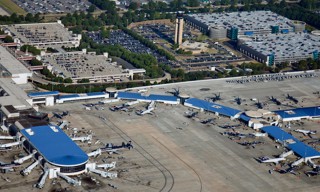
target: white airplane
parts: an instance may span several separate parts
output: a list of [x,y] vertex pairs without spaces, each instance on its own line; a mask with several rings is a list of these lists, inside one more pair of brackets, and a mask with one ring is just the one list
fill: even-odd
[[265,133],[251,133],[248,135],[252,135],[256,137],[264,137],[268,135]]
[[128,106],[134,105],[139,103],[141,101],[130,101],[132,102],[128,102],[123,105]]
[[155,101],[153,101],[148,105],[147,109],[149,109],[154,108],[155,104]]
[[60,129],[62,129],[68,126],[69,124],[69,122],[65,120],[63,120],[59,126]]
[[100,148],[87,154],[89,157],[96,157],[100,155],[101,155],[102,152]]
[[12,147],[15,146],[22,144],[25,140],[24,137],[21,141],[11,142],[13,143],[0,144],[0,149],[7,149]]
[[142,110],[137,112],[138,115],[142,115],[140,116],[150,113],[148,114],[152,114],[152,112],[154,109],[155,108],[151,108],[143,111]]
[[146,110],[142,111],[144,110],[138,111],[137,112],[138,115],[152,114],[152,112],[154,109],[155,105],[155,101],[152,101],[148,106]]
[[302,133],[307,136],[308,135],[312,134],[316,134],[316,131],[306,130],[297,129],[294,131],[301,133]]
[[142,89],[138,90],[138,93],[144,93],[148,91],[147,89]]
[[266,157],[262,157],[258,158],[261,163],[273,163],[277,164],[281,161],[287,160],[286,159],[282,157],[278,158],[272,158],[272,159],[268,157],[264,156]]
[[72,137],[71,139],[74,141],[82,141],[80,142],[91,141],[92,139],[92,135],[87,135],[89,136],[77,137]]
[[115,168],[116,163],[114,160],[114,162],[107,164],[102,164],[96,166],[99,168],[108,169],[109,170]]
[[21,165],[14,163],[9,163],[1,162],[0,160],[0,170],[11,171],[12,172],[15,170],[13,168],[19,167]]

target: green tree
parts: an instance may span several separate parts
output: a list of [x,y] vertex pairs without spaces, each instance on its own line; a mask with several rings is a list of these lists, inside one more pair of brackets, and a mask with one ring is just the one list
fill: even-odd
[[72,83],[73,82],[71,78],[66,78],[65,80],[64,78],[64,83]]
[[20,49],[21,51],[26,52],[28,49],[28,52],[32,53],[34,55],[40,55],[41,51],[35,47],[31,45],[23,45]]
[[40,61],[36,59],[32,59],[30,62],[30,65],[33,66],[39,66],[44,64]]
[[11,36],[7,36],[2,40],[6,43],[13,43],[14,41],[12,37]]
[[139,6],[140,5],[136,2],[131,2],[128,8],[132,10],[137,10]]
[[196,7],[200,6],[200,2],[197,0],[187,0],[187,5],[190,7]]
[[90,82],[89,79],[82,79],[77,81],[79,83],[89,83]]
[[96,6],[92,4],[93,5],[90,5],[87,11],[90,13],[94,12],[96,10]]
[[302,60],[298,62],[297,66],[297,70],[302,71],[304,71],[308,69],[308,62],[306,60]]

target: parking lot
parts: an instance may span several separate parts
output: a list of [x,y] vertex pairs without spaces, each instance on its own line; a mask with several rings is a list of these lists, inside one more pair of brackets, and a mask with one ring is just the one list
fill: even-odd
[[69,13],[77,11],[86,11],[89,7],[92,4],[87,0],[75,0],[77,1],[71,0],[64,0],[66,1],[58,0],[59,1],[53,0],[48,0],[44,1],[40,0],[13,0],[18,6],[22,8],[28,12],[33,14],[40,13]]
[[131,36],[120,30],[114,30],[116,31],[111,31],[110,36],[109,38],[105,39],[101,38],[99,34],[99,33],[92,32],[88,33],[89,37],[93,39],[95,42],[103,44],[109,44],[114,45],[118,44],[122,46],[126,49],[130,51],[135,53],[146,54],[150,54],[154,56],[157,59],[158,63],[171,64],[171,61],[167,60],[165,56],[162,56],[154,50],[151,49],[147,47]]
[[[179,61],[177,66],[180,66],[185,69],[189,71],[195,70],[208,69],[208,66],[219,66],[223,64],[231,64],[235,62],[240,62],[247,60],[241,56],[235,55],[232,51],[221,44],[208,39],[202,42],[208,44],[209,49],[206,50],[200,53],[196,53],[192,55],[185,55],[177,54],[171,47],[174,42],[173,42],[175,30],[173,22],[171,25],[167,24],[150,24],[140,25],[133,28],[134,30],[145,38],[161,46],[168,51],[175,55]],[[198,33],[187,25],[184,25],[183,39],[190,42],[190,44],[194,43],[197,37]]]

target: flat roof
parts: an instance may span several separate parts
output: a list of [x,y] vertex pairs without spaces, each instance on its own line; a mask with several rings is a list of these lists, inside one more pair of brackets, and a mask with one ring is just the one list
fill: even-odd
[[68,29],[64,27],[65,26],[61,23],[56,22],[53,22],[49,23],[43,23],[21,24],[16,24],[4,25],[1,27],[5,30],[9,30],[13,35],[13,37],[15,37],[19,39],[24,43],[29,44],[46,43],[53,42],[60,42],[73,41],[74,39],[72,36],[72,32],[68,31]]
[[56,126],[50,125],[43,126],[39,126],[33,127],[26,129],[21,130],[22,135],[30,142],[33,147],[35,147],[38,152],[50,163],[57,166],[75,166],[83,164],[87,162],[89,158],[87,154],[75,143],[65,134],[63,130]]
[[193,18],[206,25],[210,27],[222,27],[228,29],[232,27],[235,27],[239,29],[239,31],[252,31],[267,30],[271,30],[271,26],[278,26],[282,29],[291,29],[292,27],[288,24],[291,20],[270,11],[252,11],[248,12],[244,11],[245,12],[234,12],[212,13],[206,13],[188,14],[188,16]]
[[263,131],[267,133],[276,140],[278,140],[282,142],[284,142],[287,140],[292,140],[295,142],[293,143],[289,143],[287,144],[288,148],[292,150],[298,155],[301,157],[305,158],[309,157],[320,156],[320,152],[300,141],[279,127],[275,126],[265,126],[267,127],[263,127],[262,130]]
[[110,75],[110,76],[115,75],[124,75],[126,71],[122,69],[122,66],[117,64],[117,62],[113,62],[112,59],[107,57],[103,55],[98,55],[94,52],[85,53],[81,51],[75,51],[77,52],[55,53],[46,55],[42,57],[42,61],[47,65],[52,65],[55,72],[60,73],[67,77],[74,78],[85,78],[105,76]]
[[184,102],[198,108],[201,108],[208,111],[216,113],[214,112],[216,112],[223,115],[231,117],[233,117],[240,112],[241,112],[240,110],[229,107],[224,106],[216,103],[212,103],[207,101],[195,98],[191,98],[187,100]]
[[281,116],[282,119],[290,118],[305,117],[319,117],[320,115],[320,106],[315,106],[313,107],[295,108],[297,109],[278,110],[273,112]]
[[313,35],[306,33],[301,32],[297,33],[281,34],[276,34],[260,35],[252,37],[247,37],[242,39],[243,44],[264,55],[268,55],[274,53],[275,59],[283,57],[306,57],[311,56],[314,51],[320,52],[320,36]]
[[117,98],[123,99],[134,100],[139,100],[137,99],[143,100],[144,98],[140,93],[126,92],[118,92]]
[[13,75],[16,74],[27,73],[31,73],[31,71],[26,67],[10,53],[7,49],[2,46],[0,46],[0,67],[1,69],[1,65]]
[[59,94],[59,91],[50,91],[48,92],[32,92],[27,95],[30,97],[34,97],[49,96],[54,96]]
[[12,105],[15,107],[25,106],[26,107],[31,105],[25,100],[29,99],[29,98],[24,90],[17,85],[9,78],[0,78],[0,88],[4,89],[8,94],[8,96],[4,96],[0,97],[0,103],[3,104],[8,105]]
[[165,101],[177,101],[178,98],[174,96],[169,95],[165,95],[151,94],[148,96],[144,96],[140,94],[142,93],[125,92],[118,92],[118,94],[117,98],[123,99],[134,100],[139,100],[156,101],[160,101],[158,102]]
[[242,113],[239,118],[240,119],[246,122],[249,122],[251,118],[251,117],[248,116],[244,113]]

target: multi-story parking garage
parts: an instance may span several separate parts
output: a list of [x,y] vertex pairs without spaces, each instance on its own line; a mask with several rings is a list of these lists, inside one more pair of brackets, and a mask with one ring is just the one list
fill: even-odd
[[212,39],[218,39],[229,38],[233,40],[236,40],[238,36],[249,36],[267,34],[277,33],[281,33],[300,32],[304,30],[305,26],[304,22],[297,21],[293,21],[270,11],[254,11],[250,12],[242,12],[220,13],[211,13],[189,14],[184,16],[187,24],[188,24],[198,29],[204,33],[209,35]]

